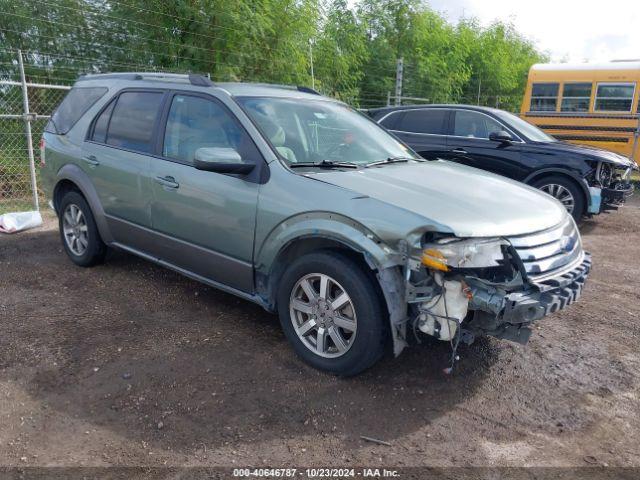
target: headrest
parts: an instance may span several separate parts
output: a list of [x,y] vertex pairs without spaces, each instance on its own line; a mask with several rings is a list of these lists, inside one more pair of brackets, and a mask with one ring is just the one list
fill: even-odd
[[286,136],[285,132],[283,128],[279,126],[277,126],[276,130],[270,135],[270,139],[272,143],[275,147],[281,147],[285,145]]

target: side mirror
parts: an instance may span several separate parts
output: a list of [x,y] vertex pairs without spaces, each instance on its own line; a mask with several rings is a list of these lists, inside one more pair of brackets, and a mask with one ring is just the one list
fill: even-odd
[[255,164],[249,163],[243,163],[241,157],[236,150],[232,148],[212,147],[204,147],[196,150],[194,156],[194,167],[199,170],[221,173],[238,174],[247,174],[255,168]]
[[509,143],[513,141],[513,137],[508,132],[504,131],[499,131],[495,132],[491,132],[488,138],[492,141],[503,143]]

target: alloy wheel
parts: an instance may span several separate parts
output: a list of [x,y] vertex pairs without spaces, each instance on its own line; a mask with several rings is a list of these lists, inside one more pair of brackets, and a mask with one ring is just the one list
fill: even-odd
[[565,187],[561,185],[557,184],[548,184],[540,187],[540,190],[552,196],[561,202],[569,213],[573,212],[575,205],[575,200],[571,192]]
[[82,256],[86,251],[89,243],[88,238],[88,229],[85,217],[81,209],[75,204],[68,204],[63,213],[63,232],[65,241],[67,246],[72,253],[77,256]]
[[357,323],[355,310],[352,300],[344,288],[334,279],[326,274],[312,273],[301,278],[293,287],[290,299],[290,319],[299,338],[306,347],[317,355],[327,358],[335,358],[344,355],[354,343],[356,335]]

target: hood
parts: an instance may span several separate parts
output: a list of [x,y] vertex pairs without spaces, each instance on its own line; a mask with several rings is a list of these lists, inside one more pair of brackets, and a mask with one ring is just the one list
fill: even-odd
[[351,190],[361,196],[367,196],[421,216],[430,222],[435,222],[448,227],[457,237],[478,237],[511,236],[530,233],[553,227],[565,219],[568,214],[562,205],[552,197],[525,185],[478,169],[444,161],[393,164],[354,170],[313,172],[306,176]]
[[554,149],[555,151],[559,151],[581,155],[586,155],[594,160],[612,163],[621,168],[626,168],[631,167],[638,168],[635,162],[619,154],[597,147],[586,145],[580,145],[559,141],[557,142],[535,142],[532,144]]

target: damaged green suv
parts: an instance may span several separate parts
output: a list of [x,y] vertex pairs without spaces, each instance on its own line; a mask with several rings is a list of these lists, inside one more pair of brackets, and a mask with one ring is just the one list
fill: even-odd
[[342,375],[355,375],[375,363],[389,346],[397,356],[418,331],[457,346],[484,334],[526,343],[533,322],[574,302],[580,295],[591,266],[573,219],[556,199],[529,187],[479,170],[446,161],[425,161],[372,121],[346,105],[305,88],[211,82],[203,76],[131,73],[82,76],[52,117],[43,138],[43,183],[59,218],[61,241],[72,262],[85,267],[103,261],[107,247],[122,249],[259,304],[278,314],[285,334],[300,357],[316,368]]

